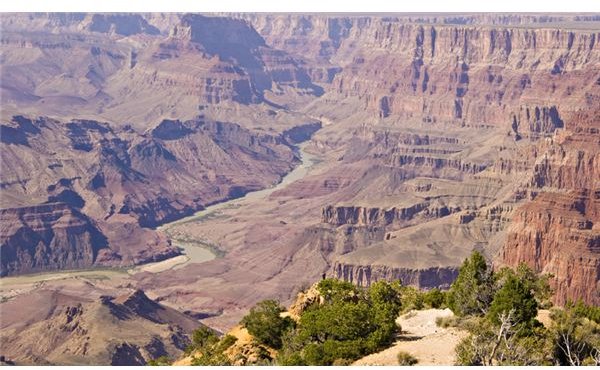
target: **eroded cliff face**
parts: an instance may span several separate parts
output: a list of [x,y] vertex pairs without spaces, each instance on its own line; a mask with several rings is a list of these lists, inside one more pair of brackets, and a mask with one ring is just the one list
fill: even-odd
[[[342,189],[334,176],[321,181],[336,186],[319,188],[319,195],[334,194],[334,202],[322,208],[321,238],[312,237],[318,245],[343,254],[332,258],[331,274],[363,284],[371,280],[364,277],[391,275],[366,271],[382,262],[380,250],[407,249],[407,239],[427,250],[438,237],[421,237],[423,227],[410,227],[442,218],[444,225],[480,235],[470,247],[482,247],[497,264],[526,262],[541,272],[553,272],[557,303],[580,297],[591,303],[598,303],[597,199],[598,125],[600,93],[600,49],[598,28],[583,25],[595,17],[571,19],[567,16],[451,16],[415,15],[382,17],[297,15],[284,16],[237,14],[250,22],[269,44],[308,59],[322,70],[331,70],[325,95],[310,107],[313,112],[344,121],[353,128],[336,133],[326,128],[314,140],[319,147],[342,152],[340,160],[351,172],[365,162],[372,170],[356,173],[360,180],[347,182]],[[390,257],[381,269],[406,268],[397,257]],[[571,21],[583,21],[580,28],[554,26]],[[464,127],[480,137],[458,132],[453,127]],[[447,127],[443,134],[433,134],[438,127]],[[343,137],[350,132],[352,139],[346,144]],[[361,240],[349,248],[348,240]],[[382,180],[383,167],[390,174]],[[521,26],[532,21],[537,27]],[[393,240],[402,232],[409,235]],[[448,238],[457,240],[461,238],[450,234]]]
[[600,134],[597,111],[593,115],[579,113],[573,117],[575,124],[568,130],[539,146],[530,186],[532,190],[540,193],[532,201],[517,209],[514,219],[509,226],[506,240],[501,256],[502,262],[513,266],[522,261],[539,271],[555,275],[552,280],[556,303],[563,304],[569,300],[582,299],[591,304],[600,304],[600,231]]
[[[233,117],[251,122],[273,110],[259,104],[275,104],[271,108],[300,101],[313,99],[323,93],[323,89],[313,83],[302,60],[269,46],[257,32],[243,20],[188,14],[155,15],[129,14],[80,14],[64,15],[50,13],[4,16],[1,43],[5,58],[2,64],[3,78],[3,102],[12,114],[53,115],[59,118],[88,117],[115,123],[126,122],[142,130],[148,129],[148,123],[165,119],[192,119],[201,114],[209,114],[214,118],[236,121]],[[286,122],[285,113],[278,117],[280,122]]]
[[387,266],[375,265],[359,266],[361,265],[347,265],[340,263],[335,263],[331,270],[336,278],[352,282],[360,286],[368,286],[372,283],[381,280],[393,281],[400,280],[402,284],[420,287],[425,289],[438,287],[443,289],[448,288],[458,275],[458,268],[449,267],[420,269],[391,267]]
[[[20,365],[38,364],[53,365],[88,365],[92,363],[96,365],[146,365],[148,361],[162,356],[175,357],[181,356],[185,347],[191,343],[190,336],[192,331],[203,325],[192,318],[172,308],[163,306],[150,299],[141,291],[131,291],[117,297],[103,296],[98,298],[80,297],[63,292],[51,290],[41,290],[36,297],[21,297],[6,304],[3,309],[20,310],[19,304],[36,303],[36,307],[27,307],[27,321],[15,322],[3,319],[1,323],[2,331],[0,338],[5,358]],[[41,330],[46,334],[39,336]],[[6,313],[7,317],[15,313]]]
[[[597,75],[598,55],[598,31],[592,26],[582,25],[581,29],[544,26],[552,23],[585,21],[584,17],[512,15],[498,16],[475,15],[454,17],[425,15],[421,16],[355,17],[300,15],[278,16],[242,14],[238,16],[249,20],[269,44],[289,52],[341,67],[333,79],[329,99],[340,103],[350,99],[356,111],[367,109],[380,118],[391,117],[422,122],[452,122],[469,125],[494,124],[510,129],[513,124],[525,135],[551,132],[554,127],[562,127],[561,116],[582,104],[589,105]],[[510,27],[534,21],[533,27]]]
[[76,120],[66,123],[44,117],[33,119],[15,115],[11,121],[2,124],[2,177],[3,198],[1,245],[3,275],[48,270],[91,267],[97,265],[128,265],[164,259],[179,253],[162,234],[149,229],[161,224],[190,214],[213,202],[240,196],[249,191],[259,189],[275,182],[298,161],[284,137],[253,133],[236,124],[201,120],[183,122],[164,120],[147,134],[140,134],[129,128],[115,129],[109,124],[88,120]]
[[93,265],[103,248],[107,248],[108,244],[105,238],[89,219],[76,210],[63,203],[52,203],[44,205],[0,210],[2,229],[0,237],[3,241],[1,250],[2,256],[2,275],[17,272],[31,272],[52,269],[85,268]]

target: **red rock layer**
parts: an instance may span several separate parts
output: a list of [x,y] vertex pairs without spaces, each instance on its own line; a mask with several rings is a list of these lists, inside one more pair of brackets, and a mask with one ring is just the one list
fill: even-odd
[[589,304],[600,305],[600,123],[597,109],[590,114],[576,114],[567,124],[570,130],[559,135],[551,142],[540,146],[532,179],[531,188],[541,192],[533,201],[519,208],[508,230],[508,235],[501,257],[502,262],[514,266],[520,262],[524,262],[542,272],[554,274],[552,282],[555,290],[555,301],[559,304],[563,304],[568,300],[584,299]]

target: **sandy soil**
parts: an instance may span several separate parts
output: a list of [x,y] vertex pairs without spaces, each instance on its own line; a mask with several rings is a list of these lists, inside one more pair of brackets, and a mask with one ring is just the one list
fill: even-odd
[[454,315],[449,309],[427,309],[429,310],[412,311],[400,317],[397,321],[402,327],[402,333],[397,342],[391,347],[383,351],[365,357],[355,362],[353,365],[398,365],[396,355],[401,351],[409,353],[419,360],[418,365],[454,365],[454,348],[467,334],[466,332],[455,328],[441,328],[436,326],[435,321],[437,317]]

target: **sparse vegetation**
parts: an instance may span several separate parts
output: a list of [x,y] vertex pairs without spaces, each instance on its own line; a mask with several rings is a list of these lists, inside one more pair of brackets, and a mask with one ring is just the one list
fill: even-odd
[[586,316],[590,312],[594,312],[594,310],[588,311],[586,306],[581,303],[576,304],[568,303],[564,309],[555,309],[552,313],[553,324],[551,328],[551,333],[554,346],[553,350],[557,365],[563,365],[578,366],[583,365],[593,365],[600,366],[600,325]]
[[151,366],[170,366],[172,365],[172,361],[169,357],[165,356],[161,356],[157,358],[149,361],[148,360],[148,365]]
[[401,366],[411,366],[417,364],[418,362],[417,358],[406,352],[400,351],[397,355],[398,364]]
[[449,307],[457,316],[476,315],[480,315],[485,314],[493,298],[494,279],[494,275],[488,267],[484,257],[478,252],[474,252],[470,258],[466,259],[460,269],[459,274],[448,293],[447,302]]
[[[436,326],[443,328],[455,327],[470,332],[455,348],[457,365],[600,365],[600,308],[587,306],[581,302],[569,304],[563,309],[553,309],[551,316],[553,323],[551,327],[544,327],[536,318],[540,308],[549,306],[551,293],[547,276],[540,276],[525,265],[493,271],[480,253],[474,252],[462,265],[458,277],[447,293],[438,289],[421,291],[413,287],[402,286],[400,282],[375,282],[368,288],[363,288],[335,279],[324,279],[316,286],[321,299],[309,301],[296,322],[282,314],[284,310],[277,301],[269,300],[258,303],[241,322],[255,339],[258,352],[251,364],[304,365],[348,365],[360,358],[383,349],[392,344],[400,328],[395,321],[400,313],[416,314],[416,309],[449,307],[456,315],[437,317]],[[220,339],[211,330],[204,328],[194,332],[192,347],[198,355],[192,363],[196,365],[223,365],[232,363],[223,352],[237,341],[235,337],[227,336]],[[397,357],[399,365],[407,366],[416,364],[418,360],[407,352],[398,352]],[[166,359],[156,359],[156,364],[166,363]]]
[[436,320],[436,325],[439,327],[444,328],[455,327],[458,325],[458,321],[457,317],[453,316],[444,316],[442,317],[437,317]]
[[200,328],[195,330],[192,336],[192,344],[185,350],[186,354],[193,356],[192,365],[205,366],[231,365],[231,361],[229,359],[223,352],[232,345],[234,344],[237,339],[229,334],[220,339],[214,331],[205,327]]
[[423,294],[423,301],[425,305],[430,308],[436,308],[434,309],[444,308],[446,305],[447,294],[439,289],[437,288],[433,288]]
[[[549,306],[551,292],[548,282],[548,276],[540,276],[523,264],[514,269],[504,268],[496,272],[483,265],[481,255],[475,253],[462,265],[458,280],[453,284],[449,294],[449,305],[457,316],[461,317],[459,325],[471,333],[456,348],[457,363],[461,365],[576,365],[593,364],[600,365],[600,326],[595,320],[598,310],[594,307],[589,307],[581,303],[569,304],[564,308],[554,308],[551,317],[554,323],[549,327],[544,327],[536,318],[539,308]],[[452,324],[440,318],[438,326]]]
[[401,286],[400,290],[402,301],[402,312],[407,312],[411,310],[420,310],[424,308],[424,295],[421,291],[414,287],[410,286]]

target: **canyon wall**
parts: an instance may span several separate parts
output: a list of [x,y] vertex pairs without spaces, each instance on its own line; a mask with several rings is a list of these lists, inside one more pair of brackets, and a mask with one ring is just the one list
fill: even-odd
[[[248,305],[274,294],[285,300],[291,281],[317,278],[324,272],[365,285],[379,279],[399,278],[423,287],[448,286],[462,260],[477,248],[497,265],[525,262],[541,272],[553,273],[557,303],[576,298],[598,304],[598,130],[600,111],[600,38],[598,14],[501,15],[323,15],[231,14],[221,17],[201,15],[33,15],[12,16],[1,37],[3,82],[2,161],[3,255],[11,256],[5,268],[18,274],[47,262],[40,255],[56,248],[52,268],[107,264],[120,265],[154,260],[178,253],[163,236],[148,229],[189,214],[210,204],[274,184],[299,161],[289,144],[313,137],[308,150],[322,159],[321,167],[310,175],[278,191],[257,205],[230,211],[226,228],[216,219],[192,226],[217,239],[227,253],[223,259],[205,264],[206,271],[170,272],[171,279],[201,286],[214,308]],[[14,250],[24,243],[20,231],[36,230],[36,246]],[[63,243],[65,233],[83,248],[74,253],[72,245]],[[161,285],[161,279],[149,279],[141,284]],[[210,271],[222,271],[218,285]],[[245,290],[243,299],[226,295]],[[248,275],[258,265],[264,273]],[[106,237],[93,239],[93,229]],[[51,210],[33,212],[41,204]]]
[[[458,224],[479,225],[491,233],[484,240],[488,256],[498,265],[525,262],[541,272],[552,273],[556,302],[562,304],[568,299],[582,298],[589,303],[598,304],[600,298],[598,260],[598,172],[600,97],[600,35],[595,14],[588,17],[569,15],[476,15],[458,16],[412,15],[387,17],[296,15],[285,16],[241,14],[236,16],[248,20],[269,43],[331,71],[325,96],[310,109],[335,119],[355,122],[354,136],[343,157],[345,163],[354,163],[369,160],[370,166],[385,165],[394,174],[393,187],[404,190],[407,196],[431,194],[430,190],[406,187],[405,183],[424,177],[456,181],[463,186],[474,181],[491,190],[476,204],[455,200]],[[393,208],[396,199],[382,207],[370,207],[357,189],[350,198],[323,208],[323,222],[342,229],[353,225],[376,225],[387,228],[385,239],[411,223],[399,224],[396,219],[410,217],[423,203],[416,200],[407,208]],[[351,251],[341,260],[334,258],[332,270],[333,275],[362,283],[366,281],[368,262],[354,263]],[[462,135],[452,138],[452,127],[465,127],[484,136],[494,130],[496,138],[489,141]],[[448,139],[430,144],[431,130],[445,125]],[[378,180],[374,180],[383,194],[391,191]],[[432,180],[425,186],[442,188],[440,181]],[[473,149],[496,145],[496,150]],[[434,218],[447,217],[452,211],[439,214]],[[417,136],[419,131],[425,131],[428,135]],[[378,237],[371,244],[382,243]],[[389,269],[397,263],[390,260]]]
[[532,201],[517,209],[514,219],[509,227],[506,241],[501,256],[502,262],[513,266],[522,261],[539,271],[551,274],[555,277],[551,281],[554,289],[556,303],[563,304],[569,300],[582,299],[591,304],[600,304],[600,141],[600,132],[597,110],[589,114],[580,113],[573,117],[576,123],[572,129],[559,135],[538,147],[540,151],[534,167],[530,185],[533,190],[539,193]]
[[45,117],[31,118],[16,116],[2,125],[2,208],[1,250],[2,254],[2,275],[48,270],[82,268],[100,265],[122,266],[164,259],[180,253],[163,235],[150,229],[165,222],[189,215],[211,203],[245,194],[276,182],[298,162],[285,137],[254,133],[236,124],[201,120],[183,122],[164,120],[146,134],[140,134],[129,128],[119,129],[105,123],[87,120],[75,120],[65,123]]

